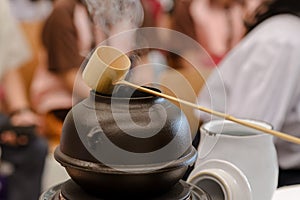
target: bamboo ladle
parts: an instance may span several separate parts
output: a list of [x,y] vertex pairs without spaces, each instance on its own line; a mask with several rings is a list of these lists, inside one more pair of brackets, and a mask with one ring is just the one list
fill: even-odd
[[224,113],[215,111],[175,97],[171,96],[142,87],[129,82],[124,80],[125,75],[129,70],[131,64],[129,59],[126,54],[115,48],[108,46],[100,46],[94,51],[87,64],[83,72],[83,79],[87,84],[90,87],[100,93],[105,94],[112,94],[115,85],[126,85],[141,91],[157,96],[162,97],[171,101],[180,103],[215,116],[220,117],[247,127],[255,129],[272,135],[282,139],[293,143],[300,144],[300,138],[295,137],[279,131],[268,129],[258,125],[253,124]]

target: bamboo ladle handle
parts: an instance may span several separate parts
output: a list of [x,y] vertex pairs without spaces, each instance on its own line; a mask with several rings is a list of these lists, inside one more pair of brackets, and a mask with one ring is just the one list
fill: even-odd
[[121,84],[122,85],[126,85],[141,91],[157,96],[162,97],[171,101],[181,103],[196,109],[213,115],[219,117],[223,118],[227,120],[235,122],[244,126],[252,128],[272,135],[282,139],[296,144],[300,144],[300,138],[295,137],[287,134],[285,133],[270,129],[265,128],[236,118],[230,115],[212,110],[209,109],[187,101],[180,99],[149,89],[134,84],[124,80],[121,80],[113,84],[117,85]]
[[94,52],[90,58],[83,72],[83,79],[89,87],[101,93],[106,94],[111,94],[116,84],[120,84],[129,86],[138,90],[151,94],[162,97],[174,102],[178,102],[204,112],[223,118],[254,129],[267,133],[282,139],[293,143],[300,144],[300,138],[295,137],[278,131],[272,130],[253,124],[247,122],[229,115],[220,112],[214,111],[209,109],[178,98],[154,91],[131,83],[124,80],[125,75],[129,70],[131,64],[130,60],[126,54],[119,50],[115,48],[108,46],[99,46]]

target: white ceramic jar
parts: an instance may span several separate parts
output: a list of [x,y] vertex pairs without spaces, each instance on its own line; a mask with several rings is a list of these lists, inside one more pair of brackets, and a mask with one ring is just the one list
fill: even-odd
[[[278,172],[278,167],[277,156],[272,136],[250,128],[225,120],[213,120],[201,126],[201,138],[199,148],[199,154],[195,168],[189,177],[188,182],[201,188],[211,197],[211,200],[271,200],[274,192],[277,186]],[[271,129],[271,126],[265,123],[251,120],[246,121]]]

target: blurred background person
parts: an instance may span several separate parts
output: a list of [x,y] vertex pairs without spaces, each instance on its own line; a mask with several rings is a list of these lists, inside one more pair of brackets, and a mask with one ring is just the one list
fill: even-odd
[[245,33],[245,30],[243,20],[243,6],[246,0],[193,0],[190,7],[190,14],[195,24],[195,32],[197,40],[201,45],[209,54],[213,61],[213,63],[209,60],[206,61],[207,65],[214,66],[219,63],[229,50],[235,46],[238,43]]
[[[53,147],[59,143],[62,125],[65,117],[73,105],[72,97],[75,103],[88,96],[90,90],[78,75],[82,63],[95,44],[93,26],[84,1],[76,0],[54,0],[53,9],[50,15],[45,21],[42,31],[41,37],[43,46],[40,56],[39,65],[35,73],[31,87],[31,98],[37,112],[44,116],[44,131]],[[74,90],[74,84],[76,84],[76,90]]]
[[52,7],[52,0],[9,0],[10,7],[13,15],[16,19],[27,41],[32,54],[30,59],[23,63],[22,64],[19,69],[21,72],[23,81],[25,85],[26,94],[28,94],[34,72],[38,64],[38,57],[39,51],[41,47],[40,33],[45,19],[51,11]]
[[[300,88],[299,84],[300,74],[300,63],[299,59],[300,51],[300,2],[297,0],[257,0],[257,1],[245,1],[245,22],[247,25],[247,34],[237,46],[231,51],[228,54],[220,64],[219,71],[223,80],[223,84],[217,84],[218,76],[217,70],[212,74],[207,82],[207,87],[200,93],[199,100],[200,105],[208,107],[221,108],[217,111],[225,112],[236,117],[261,120],[271,124],[275,130],[281,131],[295,136],[300,137]],[[279,164],[279,186],[298,184],[300,183],[300,146],[295,144],[290,143],[274,137],[278,154]],[[213,95],[225,89],[227,99],[211,99],[210,95]],[[205,115],[200,115],[203,121],[209,120],[209,116]],[[222,110],[222,105],[226,106]]]
[[[7,177],[8,185],[6,198],[9,200],[33,199],[38,199],[41,191],[41,181],[44,165],[45,158],[47,153],[47,144],[45,140],[37,135],[35,129],[31,128],[39,125],[39,118],[31,109],[26,93],[22,77],[18,68],[31,57],[31,53],[16,21],[13,17],[10,10],[7,0],[0,0],[0,23],[1,27],[0,32],[0,70],[1,84],[3,88],[3,97],[2,108],[0,118],[0,126],[1,132],[0,137],[2,153],[1,160],[12,164],[13,168],[12,174]],[[23,132],[26,128],[30,128],[30,133]]]

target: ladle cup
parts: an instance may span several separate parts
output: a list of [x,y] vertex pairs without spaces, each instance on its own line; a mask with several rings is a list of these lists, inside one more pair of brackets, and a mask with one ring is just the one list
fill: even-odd
[[141,91],[161,97],[168,99],[168,100],[186,105],[198,110],[226,119],[242,125],[248,127],[267,133],[293,143],[300,144],[300,138],[295,137],[275,130],[267,129],[261,126],[249,123],[240,119],[234,117],[230,115],[212,110],[181,99],[148,89],[134,84],[124,80],[126,75],[129,70],[131,64],[130,60],[126,54],[115,48],[108,46],[99,46],[93,53],[88,62],[83,72],[83,79],[89,87],[96,91],[100,93],[109,95],[112,94],[114,87],[119,84],[126,85],[134,88]]
[[129,70],[131,63],[129,58],[122,52],[115,48],[108,46],[100,46],[94,51],[89,60],[84,70],[82,75],[85,82],[89,87],[98,92],[102,94],[112,94],[113,90],[115,86],[114,83],[125,78],[126,75]]

